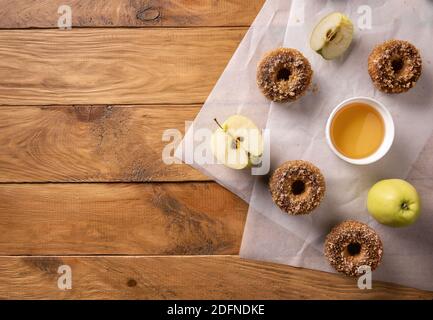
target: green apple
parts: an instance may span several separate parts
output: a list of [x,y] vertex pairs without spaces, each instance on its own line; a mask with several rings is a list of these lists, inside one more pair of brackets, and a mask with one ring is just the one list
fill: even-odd
[[376,220],[382,224],[394,227],[402,227],[410,225],[416,221],[420,214],[421,208],[419,195],[414,187],[409,183],[404,180],[398,179],[390,179],[377,182],[369,191],[367,201],[367,208],[370,213]]
[[349,47],[352,41],[354,29],[351,20],[345,15],[339,12],[334,12],[324,17],[315,27],[310,38],[310,45],[313,50],[320,54],[324,58],[328,60],[334,59],[342,55]]
[[221,126],[216,119],[214,119],[218,126],[217,130],[212,134],[211,141],[211,148],[213,154],[218,161],[230,168],[237,169],[243,169],[253,165],[259,164],[263,151],[263,141],[261,133],[252,120],[240,115],[231,115]]

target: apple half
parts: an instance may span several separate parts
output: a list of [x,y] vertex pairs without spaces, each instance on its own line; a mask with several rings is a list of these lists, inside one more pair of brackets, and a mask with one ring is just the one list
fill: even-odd
[[324,17],[315,27],[310,38],[310,45],[313,50],[320,54],[324,58],[328,60],[334,59],[342,55],[349,47],[352,41],[354,29],[351,20],[345,15],[339,12],[334,12]]
[[230,168],[240,170],[260,163],[261,157],[263,153],[263,141],[261,133],[252,120],[240,115],[230,116],[221,126],[215,118],[215,121],[218,125],[218,127],[211,137],[211,150],[216,159],[221,163]]

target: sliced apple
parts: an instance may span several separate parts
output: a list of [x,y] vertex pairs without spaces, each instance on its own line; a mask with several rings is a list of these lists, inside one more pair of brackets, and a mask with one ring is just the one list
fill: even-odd
[[246,168],[249,164],[249,158],[247,154],[230,135],[226,134],[228,133],[219,127],[212,135],[212,152],[218,161],[231,168],[240,170]]
[[354,29],[351,20],[343,14],[339,12],[335,12],[326,16],[317,24],[312,33],[310,39],[310,45],[313,50],[320,54],[324,58],[328,60],[334,59],[342,55],[349,47],[352,41]]
[[263,143],[262,136],[259,129],[257,127],[250,119],[240,115],[231,116],[221,125],[216,121],[219,126],[212,136],[211,146],[212,148],[212,152],[218,161],[231,168],[236,169],[243,169],[252,165],[256,165],[260,163],[260,159],[263,152]]

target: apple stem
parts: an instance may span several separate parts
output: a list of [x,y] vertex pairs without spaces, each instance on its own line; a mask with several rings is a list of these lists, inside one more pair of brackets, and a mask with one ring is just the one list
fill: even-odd
[[222,130],[226,133],[225,134],[229,135],[231,138],[236,140],[236,138],[231,135],[228,131],[223,128],[216,118],[214,118],[214,120],[218,126]]
[[223,130],[224,130],[222,126],[220,124],[216,118],[214,118],[214,120],[219,127]]

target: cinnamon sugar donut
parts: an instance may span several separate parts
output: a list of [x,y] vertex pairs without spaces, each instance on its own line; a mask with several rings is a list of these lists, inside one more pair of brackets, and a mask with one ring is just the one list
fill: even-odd
[[422,71],[422,60],[419,52],[416,47],[407,41],[397,40],[389,40],[375,47],[371,53],[368,60],[368,71],[375,86],[381,91],[388,93],[400,93],[405,92],[414,87],[421,75]]
[[367,225],[363,223],[349,220],[342,223],[333,228],[326,238],[325,243],[325,248],[324,252],[330,263],[337,271],[350,276],[358,276],[363,274],[357,271],[360,266],[370,266],[371,270],[375,270],[380,263],[383,253],[383,248],[382,243],[377,233]]
[[301,160],[296,160],[292,161],[287,161],[275,170],[270,179],[269,185],[273,201],[280,209],[289,214],[294,215],[298,215],[307,214],[320,205],[325,193],[325,180],[322,174],[318,168],[309,162]]
[[311,82],[313,72],[309,62],[297,49],[283,48],[279,48],[266,54],[259,64],[257,71],[257,84],[264,95],[269,99],[276,102],[294,101],[304,94]]

